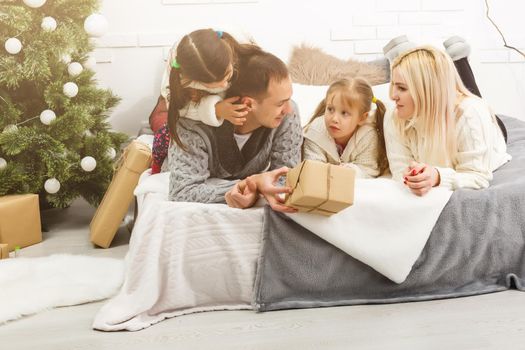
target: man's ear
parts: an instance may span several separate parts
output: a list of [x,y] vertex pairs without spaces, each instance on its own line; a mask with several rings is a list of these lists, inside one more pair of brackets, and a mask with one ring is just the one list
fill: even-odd
[[241,98],[241,103],[244,104],[251,109],[252,108],[256,105],[256,100],[250,97],[246,96],[245,96]]

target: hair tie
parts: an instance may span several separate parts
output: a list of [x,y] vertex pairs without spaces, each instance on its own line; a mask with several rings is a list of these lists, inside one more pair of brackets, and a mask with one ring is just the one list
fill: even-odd
[[180,65],[177,61],[175,57],[171,62],[171,67],[176,68],[174,69],[179,69],[180,67]]
[[373,104],[377,103],[377,99],[374,95],[372,98],[372,103],[375,103]]
[[218,37],[218,38],[222,39],[223,35],[223,31],[216,31],[216,33]]

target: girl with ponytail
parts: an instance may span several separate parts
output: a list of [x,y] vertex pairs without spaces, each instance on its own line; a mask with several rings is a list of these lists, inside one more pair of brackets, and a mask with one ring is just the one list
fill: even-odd
[[220,127],[225,119],[234,125],[243,125],[248,110],[246,105],[237,102],[238,97],[232,97],[224,99],[226,91],[235,77],[237,70],[237,62],[243,57],[260,51],[259,47],[253,44],[239,44],[229,33],[208,29],[200,29],[186,35],[170,50],[169,66],[164,75],[160,94],[165,98],[168,109],[167,118],[167,123],[154,132],[152,173],[159,173],[166,157],[169,146],[172,140],[180,147],[185,149],[179,138],[177,131],[178,122],[181,117],[199,121],[211,126]]
[[381,175],[388,167],[383,132],[383,119],[385,112],[385,105],[373,96],[373,90],[366,80],[357,78],[355,79],[341,79],[330,85],[325,98],[320,103],[310,121],[304,128],[304,142],[303,147],[304,159],[311,159],[352,168],[356,170],[356,177],[371,178]]

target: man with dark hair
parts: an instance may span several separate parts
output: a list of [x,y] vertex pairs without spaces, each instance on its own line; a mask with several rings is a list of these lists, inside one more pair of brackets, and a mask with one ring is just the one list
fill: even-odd
[[170,187],[169,200],[208,203],[225,203],[234,208],[247,208],[254,205],[261,193],[275,211],[294,212],[294,209],[284,206],[280,193],[288,193],[290,189],[277,184],[279,178],[300,161],[301,154],[302,134],[299,115],[295,106],[291,100],[292,90],[291,80],[285,65],[280,59],[269,53],[261,52],[239,62],[239,77],[234,82],[230,90],[229,96],[239,96],[241,101],[248,109],[245,123],[241,126],[234,126],[226,121],[219,127],[213,127],[188,119],[181,119],[178,134],[185,149],[173,143],[169,151]]

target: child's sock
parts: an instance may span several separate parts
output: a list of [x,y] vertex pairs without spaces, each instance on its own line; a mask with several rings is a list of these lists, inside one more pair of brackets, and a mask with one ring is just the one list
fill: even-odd
[[466,41],[466,40],[461,37],[457,36],[453,36],[442,42],[447,52],[454,62],[461,59],[469,56],[471,50],[470,46]]
[[409,41],[406,35],[402,35],[394,38],[388,42],[386,46],[383,49],[384,54],[391,64],[394,60],[400,54],[413,48],[416,46],[414,43]]

